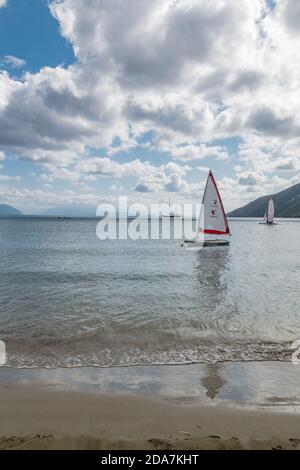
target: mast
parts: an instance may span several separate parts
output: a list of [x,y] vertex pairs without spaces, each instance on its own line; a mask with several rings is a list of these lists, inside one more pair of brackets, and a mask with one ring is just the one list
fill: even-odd
[[218,188],[215,180],[211,170],[210,169],[209,175],[211,178],[215,188],[217,194],[220,202],[221,207],[224,220],[226,229],[226,234],[230,234],[230,230],[227,217],[225,212],[223,204]]

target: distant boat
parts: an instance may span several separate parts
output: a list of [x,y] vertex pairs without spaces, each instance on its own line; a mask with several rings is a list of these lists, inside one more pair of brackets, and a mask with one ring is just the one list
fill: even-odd
[[221,197],[211,170],[210,169],[202,201],[202,205],[198,224],[196,237],[192,240],[184,240],[184,245],[189,246],[214,246],[229,245],[230,241],[230,230],[226,214],[223,205]]
[[163,217],[166,217],[171,219],[180,218],[181,218],[181,215],[176,213],[175,211],[171,210],[171,198],[169,198],[169,214],[167,215],[163,215]]
[[266,211],[264,216],[264,220],[263,224],[272,225],[274,224],[274,219],[275,211],[274,202],[272,198],[270,197]]

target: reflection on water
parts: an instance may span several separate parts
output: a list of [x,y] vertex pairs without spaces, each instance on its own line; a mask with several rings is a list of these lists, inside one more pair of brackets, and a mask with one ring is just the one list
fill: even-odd
[[195,286],[198,292],[199,299],[199,303],[206,302],[206,306],[210,307],[213,312],[216,308],[224,302],[227,286],[227,278],[223,275],[229,263],[230,251],[229,247],[211,247],[209,248],[205,248],[200,251],[197,256],[196,276],[198,282]]
[[295,364],[269,362],[261,363],[236,363],[201,365],[201,364],[174,366],[160,366],[101,369],[97,368],[47,369],[14,369],[0,368],[0,385],[8,387],[27,386],[60,391],[77,391],[110,394],[129,394],[142,395],[166,399],[182,403],[191,403],[253,406],[273,407],[300,412],[300,375]]
[[206,373],[202,378],[201,382],[203,386],[206,390],[206,395],[212,399],[216,397],[223,386],[224,382],[220,373],[222,366],[218,364],[208,364],[203,367]]

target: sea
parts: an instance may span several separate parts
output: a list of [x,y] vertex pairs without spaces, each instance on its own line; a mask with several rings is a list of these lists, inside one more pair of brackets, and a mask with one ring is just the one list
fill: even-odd
[[232,234],[230,246],[206,247],[200,250],[189,250],[181,246],[180,240],[130,240],[99,240],[96,235],[97,219],[82,219],[60,220],[53,218],[0,218],[0,340],[6,344],[6,365],[11,368],[72,368],[91,367],[106,368],[136,366],[144,367],[151,366],[260,362],[292,362],[300,335],[300,221],[283,219],[273,226],[260,225],[256,219],[231,219],[230,224]]

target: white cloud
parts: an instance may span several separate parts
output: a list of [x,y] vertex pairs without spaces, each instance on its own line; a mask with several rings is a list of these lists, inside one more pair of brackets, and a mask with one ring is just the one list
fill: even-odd
[[164,192],[181,192],[185,190],[186,186],[186,182],[183,180],[181,175],[177,173],[171,173],[169,176],[162,172],[163,173],[154,174],[147,177],[144,177],[139,180],[138,183],[134,189],[137,192],[143,193]]
[[91,157],[80,161],[76,166],[76,171],[80,174],[87,174],[107,176],[111,176],[119,178],[125,175],[130,176],[138,176],[153,173],[157,168],[148,162],[143,162],[138,159],[122,164],[118,162],[107,157]]
[[300,159],[299,148],[300,140],[298,137],[291,139],[285,139],[281,140],[276,137],[262,137],[254,134],[250,134],[245,138],[245,142],[239,146],[238,156],[240,160],[240,165],[237,166],[236,170],[237,172],[248,171],[257,171],[261,173],[281,172],[285,170],[296,171],[300,168]]
[[198,166],[197,169],[202,172],[207,173],[209,172],[209,168],[208,167]]
[[157,166],[153,165],[149,162],[144,162],[138,159],[123,163],[120,163],[107,157],[88,157],[74,164],[72,168],[66,168],[62,167],[58,168],[52,165],[48,165],[48,172],[41,173],[40,178],[43,182],[51,183],[57,180],[64,180],[73,183],[79,183],[82,179],[87,182],[93,182],[102,177],[111,177],[115,179],[123,178],[125,176],[147,177],[156,179],[158,177],[168,179],[166,182],[166,191],[168,182],[169,183],[177,177],[182,178],[185,174],[193,169],[187,165],[180,165],[174,162],[171,162]]
[[245,186],[255,186],[260,184],[264,182],[266,180],[265,179],[262,175],[252,172],[240,173],[239,175],[239,179],[238,181],[240,185]]
[[80,178],[80,174],[66,168],[61,168],[57,169],[54,167],[50,173],[42,173],[40,176],[41,180],[47,183],[51,183],[55,180],[65,180],[71,182],[78,182]]
[[[175,3],[171,0],[113,0],[106,2],[99,0],[51,0],[50,9],[59,22],[61,32],[74,48],[77,62],[69,67],[44,68],[35,74],[29,72],[20,80],[10,77],[7,72],[0,73],[0,148],[7,153],[42,164],[46,168],[41,178],[47,184],[58,178],[79,185],[106,175],[116,178],[132,176],[137,178],[136,188],[146,191],[176,191],[193,194],[201,190],[203,182],[187,183],[189,169],[179,163],[205,160],[199,170],[204,172],[208,166],[214,166],[214,159],[225,161],[231,171],[231,178],[219,180],[228,199],[242,198],[289,183],[282,175],[292,172],[292,179],[299,171],[300,117],[299,59],[300,39],[299,1],[293,0],[280,0],[272,10],[268,8],[265,0],[220,0],[216,2],[204,0],[185,0]],[[145,162],[135,155],[130,162],[120,163],[117,159],[118,153],[135,151],[138,145],[153,150],[153,160]],[[233,159],[224,145],[217,141],[239,137],[241,144]],[[155,162],[156,151],[166,152],[173,162],[162,165]],[[104,149],[102,158],[91,156],[95,149]]]
[[175,160],[184,161],[201,160],[207,158],[214,157],[220,160],[228,160],[229,156],[226,150],[219,146],[208,146],[204,144],[198,145],[192,145],[180,146],[174,147],[171,151],[172,155]]
[[102,202],[116,202],[113,198],[106,196],[89,193],[85,194],[79,194],[67,192],[56,193],[39,189],[38,190],[20,189],[19,190],[2,187],[0,187],[0,199],[12,205],[17,205],[26,209],[28,207],[40,207],[44,208],[56,206],[89,206],[95,207]]
[[182,176],[184,176],[187,172],[192,171],[192,168],[190,166],[186,165],[181,165],[177,163],[173,162],[169,162],[169,163],[165,165],[161,165],[159,168],[160,170],[168,172],[178,174]]
[[13,68],[20,68],[25,66],[26,65],[26,61],[25,60],[12,55],[5,55],[0,62],[0,64],[9,66]]
[[[256,57],[258,29],[263,0],[243,0],[243,8],[237,7],[234,0],[213,2],[186,0],[175,5],[169,0],[130,0],[126,2],[93,0],[87,4],[84,0],[65,0],[50,2],[51,13],[59,20],[62,33],[72,43],[79,62],[67,69],[46,67],[36,74],[27,74],[24,81],[18,82],[3,75],[1,79],[4,90],[0,143],[22,157],[39,162],[53,162],[64,165],[81,156],[87,147],[108,147],[110,152],[114,151],[111,145],[115,137],[121,138],[120,150],[135,146],[136,137],[152,129],[155,136],[155,144],[160,148],[162,142],[170,137],[173,143],[175,155],[177,145],[198,145],[200,135],[203,142],[228,135],[234,126],[235,106],[228,108],[209,95],[205,81],[210,79],[212,73],[224,77],[224,84],[220,89],[221,101],[225,101],[233,95],[226,88],[227,81],[247,94],[250,87],[252,95],[260,75],[258,70],[244,71],[246,50],[248,61]],[[216,149],[218,158],[227,157],[224,150]],[[235,65],[232,71],[228,71],[228,61]],[[200,159],[204,149],[200,147]]]
[[7,0],[0,0],[0,8],[4,7],[5,5],[6,7],[7,1]]
[[84,152],[86,146],[103,147],[109,146],[115,136],[127,135],[126,125],[120,118],[120,110],[123,100],[116,87],[108,77],[98,77],[96,82],[92,84],[92,78],[87,71],[75,66],[66,70],[60,67],[54,69],[45,68],[35,75],[27,74],[23,82],[9,79],[7,74],[0,74],[0,89],[3,93],[0,102],[0,115],[1,119],[0,136],[0,142],[3,148],[7,148],[23,158],[39,162],[52,162],[58,165],[65,165],[80,157]]
[[12,176],[4,175],[0,174],[0,182],[5,182],[16,181],[20,181],[21,178],[18,176]]
[[4,152],[0,151],[0,161],[4,161],[5,160],[5,156]]
[[283,160],[278,160],[275,164],[275,170],[288,171],[293,171],[300,167],[300,161],[295,159],[281,159]]

